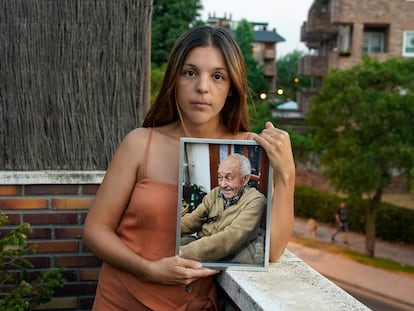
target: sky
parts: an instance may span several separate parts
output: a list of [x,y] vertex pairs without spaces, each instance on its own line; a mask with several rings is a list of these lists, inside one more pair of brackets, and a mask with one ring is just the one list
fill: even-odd
[[231,13],[233,21],[238,21],[244,18],[250,21],[261,22],[265,22],[269,23],[268,30],[272,30],[275,28],[277,33],[283,37],[286,41],[277,44],[277,48],[278,58],[292,52],[296,49],[304,51],[308,51],[306,47],[300,40],[300,30],[302,25],[307,19],[308,11],[314,0],[255,0],[251,1],[247,0],[200,0],[203,7],[201,14],[202,20],[207,20],[209,12],[217,17],[223,17],[225,13],[228,17]]

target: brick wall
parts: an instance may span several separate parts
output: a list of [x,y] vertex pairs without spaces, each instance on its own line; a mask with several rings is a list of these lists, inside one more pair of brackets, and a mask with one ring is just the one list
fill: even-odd
[[77,183],[72,180],[68,184],[59,180],[60,184],[56,184],[56,180],[33,180],[34,184],[30,184],[31,180],[21,184],[8,182],[4,185],[4,178],[0,175],[0,208],[9,218],[9,224],[2,230],[7,230],[18,224],[26,222],[31,225],[33,232],[29,237],[28,242],[37,246],[35,254],[29,257],[34,266],[35,271],[44,270],[55,267],[63,267],[64,288],[57,289],[53,299],[44,308],[56,310],[90,310],[94,297],[100,265],[100,260],[88,251],[85,247],[82,240],[82,230],[88,207],[96,192],[100,182],[88,183]]

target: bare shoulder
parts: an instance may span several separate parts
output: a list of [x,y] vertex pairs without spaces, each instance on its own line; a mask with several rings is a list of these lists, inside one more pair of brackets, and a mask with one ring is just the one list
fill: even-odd
[[139,165],[144,157],[144,152],[146,144],[148,140],[149,134],[149,129],[145,128],[136,128],[128,133],[124,138],[120,144],[112,160],[112,166],[117,163],[117,167],[131,166],[136,169]]
[[134,146],[145,144],[148,139],[150,129],[146,128],[136,128],[128,133],[125,137],[122,142],[122,144],[126,144]]

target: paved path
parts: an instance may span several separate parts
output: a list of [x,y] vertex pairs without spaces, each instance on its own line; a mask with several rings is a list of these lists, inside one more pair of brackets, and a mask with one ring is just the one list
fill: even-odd
[[[339,281],[357,287],[402,303],[407,306],[407,310],[414,310],[414,276],[385,270],[368,266],[350,259],[343,255],[339,254],[328,253],[318,249],[307,247],[293,242],[289,242],[288,249],[293,253],[303,260],[313,268],[333,281]],[[414,266],[414,245],[405,245],[397,243],[392,243],[376,240],[376,257],[381,257],[394,260],[403,264]],[[307,220],[302,218],[295,218],[294,235],[326,242],[331,242],[331,235],[334,228],[332,225],[324,224],[318,224],[318,230],[315,238],[308,233]],[[348,237],[349,244],[345,246],[342,242],[342,237],[339,233],[336,244],[347,247],[358,252],[364,253],[365,245],[365,237],[361,234],[349,232]]]

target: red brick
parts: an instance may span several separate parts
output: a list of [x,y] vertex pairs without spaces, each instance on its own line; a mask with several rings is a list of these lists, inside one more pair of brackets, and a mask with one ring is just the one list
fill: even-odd
[[95,195],[100,185],[95,185],[89,184],[91,185],[83,185],[82,188],[82,193],[85,194]]
[[5,213],[4,213],[8,218],[8,225],[17,225],[21,223],[21,214],[19,213],[12,213],[5,211]]
[[79,243],[78,241],[37,241],[35,242],[29,242],[28,245],[35,245],[36,253],[59,253],[72,252],[76,252],[78,251]]
[[19,195],[22,193],[22,186],[14,185],[0,185],[0,196],[3,196]]
[[55,231],[55,238],[58,239],[80,239],[82,236],[83,227],[69,227],[71,228],[66,227],[62,227],[60,228],[56,228]]
[[48,208],[48,201],[47,199],[39,198],[6,198],[2,197],[1,199],[0,197],[0,210],[17,209],[44,209]]
[[28,234],[29,239],[50,239],[52,236],[52,232],[51,228],[34,228],[32,225],[31,227],[34,233]]
[[57,256],[55,259],[56,266],[63,267],[87,267],[89,266],[96,267],[101,265],[101,261],[95,256],[91,254],[90,255],[76,256]]
[[39,306],[38,309],[45,310],[61,310],[65,309],[66,310],[71,309],[76,310],[77,308],[77,297],[53,297],[50,301],[46,303]]
[[52,200],[52,208],[55,209],[88,209],[90,204],[93,198],[76,198],[72,197],[70,198],[57,198]]
[[80,272],[80,280],[83,281],[94,281],[98,280],[99,272],[100,272],[100,268],[89,268],[85,269],[82,269]]
[[[84,310],[91,310],[94,300],[95,295],[93,295],[89,297],[79,297],[79,304],[81,309]],[[96,285],[95,286],[96,288]]]
[[38,269],[42,269],[47,268],[48,270],[51,266],[51,260],[50,256],[44,256],[46,255],[40,256],[35,255],[37,256],[32,256],[28,257],[28,259],[32,264],[34,268]]
[[60,288],[55,291],[57,296],[71,296],[90,295],[94,295],[96,291],[96,284],[94,281],[93,283],[89,282],[87,283],[65,283],[64,287]]
[[26,185],[25,188],[25,194],[28,195],[75,195],[79,194],[79,186],[77,185],[68,185],[54,184],[52,185],[49,184],[45,185]]
[[24,222],[26,222],[32,225],[40,225],[63,224],[78,224],[78,214],[76,213],[38,213],[34,214],[24,214]]
[[64,269],[62,269],[62,276],[65,280],[67,282],[78,282],[79,280],[79,273],[78,268],[74,269],[70,269],[66,268]]

